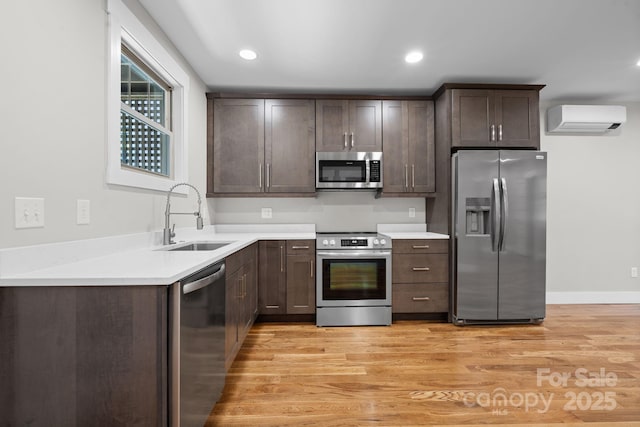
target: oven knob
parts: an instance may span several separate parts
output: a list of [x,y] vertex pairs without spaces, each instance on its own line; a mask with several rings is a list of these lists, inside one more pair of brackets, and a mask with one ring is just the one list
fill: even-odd
[[386,245],[386,238],[385,240],[384,238],[380,240],[380,245]]
[[324,246],[328,245],[328,240],[324,239],[322,242],[323,247]]
[[331,239],[329,242],[329,243],[331,246],[335,246],[336,243],[334,239]]
[[373,243],[374,245],[378,245],[380,243],[378,239],[376,237],[374,240],[373,238]]

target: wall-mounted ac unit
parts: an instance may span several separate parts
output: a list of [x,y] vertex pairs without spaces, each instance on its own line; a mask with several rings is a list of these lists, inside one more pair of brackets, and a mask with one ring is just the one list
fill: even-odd
[[626,107],[613,105],[558,105],[547,110],[547,132],[552,133],[602,133],[619,127],[626,122]]

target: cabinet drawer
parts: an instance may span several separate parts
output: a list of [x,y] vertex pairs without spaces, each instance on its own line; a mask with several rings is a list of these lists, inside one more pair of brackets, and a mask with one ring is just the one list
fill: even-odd
[[402,239],[400,240],[393,240],[393,253],[448,253],[448,247],[449,243],[448,239]]
[[448,254],[393,254],[392,261],[392,271],[393,283],[416,283],[439,282],[448,282]]
[[449,295],[447,283],[417,284],[412,284],[404,283],[398,284],[394,283],[392,286],[392,313],[413,313],[436,312],[448,312],[448,307]]
[[315,240],[287,240],[287,254],[292,255],[315,254]]

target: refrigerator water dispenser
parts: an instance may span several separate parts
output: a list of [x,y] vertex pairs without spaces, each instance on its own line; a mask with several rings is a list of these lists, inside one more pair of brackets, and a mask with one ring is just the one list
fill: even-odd
[[466,235],[485,235],[490,234],[490,198],[465,198],[466,212]]

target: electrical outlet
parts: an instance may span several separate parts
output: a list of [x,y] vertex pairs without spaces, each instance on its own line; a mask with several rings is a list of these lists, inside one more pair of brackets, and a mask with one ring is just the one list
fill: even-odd
[[409,207],[409,217],[411,218],[415,218],[415,208],[411,207],[410,209]]
[[15,228],[19,229],[26,228],[35,228],[44,227],[45,212],[44,209],[44,198],[35,198],[15,197]]
[[638,267],[632,267],[631,270],[631,277],[633,278],[637,278],[638,276]]
[[261,211],[261,217],[265,219],[269,219],[272,218],[272,208],[262,208]]
[[77,202],[77,225],[86,225],[90,224],[90,200],[86,200],[78,199]]

